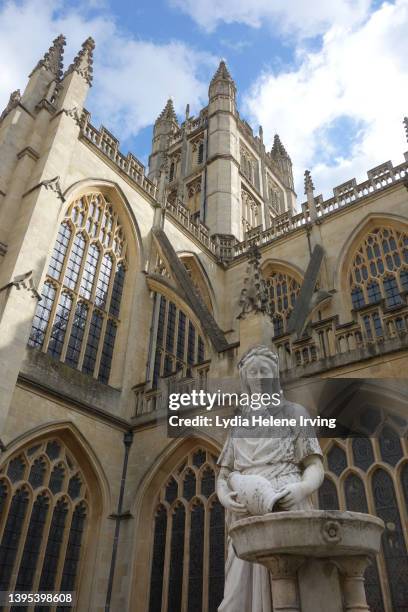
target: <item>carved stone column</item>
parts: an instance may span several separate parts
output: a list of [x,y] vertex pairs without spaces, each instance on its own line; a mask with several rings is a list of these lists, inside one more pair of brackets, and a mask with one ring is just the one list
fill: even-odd
[[365,555],[356,555],[358,556],[338,557],[331,560],[335,564],[343,578],[343,588],[344,610],[348,612],[353,612],[370,611],[366,599],[364,584],[364,573],[366,568],[370,561],[369,557]]
[[288,555],[283,554],[281,555],[276,555],[257,560],[268,568],[272,577],[272,588],[273,608],[274,612],[301,612],[297,574],[298,570],[305,560],[305,558],[300,556]]

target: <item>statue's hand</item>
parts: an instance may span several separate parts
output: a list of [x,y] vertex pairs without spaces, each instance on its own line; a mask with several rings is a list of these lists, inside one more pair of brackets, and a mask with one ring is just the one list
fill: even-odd
[[279,507],[285,510],[291,510],[305,498],[308,494],[302,482],[298,482],[285,486],[283,491],[284,493],[283,497],[279,499]]
[[220,497],[220,501],[225,508],[235,513],[240,514],[244,514],[248,512],[245,505],[237,501],[236,502],[236,498],[238,493],[235,491],[231,491]]

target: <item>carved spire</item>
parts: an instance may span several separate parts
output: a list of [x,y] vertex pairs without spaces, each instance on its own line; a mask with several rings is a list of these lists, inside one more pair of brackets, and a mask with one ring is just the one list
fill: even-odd
[[285,148],[282,143],[278,134],[275,134],[274,139],[274,140],[271,152],[272,157],[276,159],[280,157],[286,157],[290,159],[290,158]]
[[240,295],[239,305],[241,306],[241,311],[238,318],[245,318],[245,315],[251,312],[260,312],[270,315],[270,310],[269,303],[270,303],[267,286],[260,269],[261,254],[259,249],[255,244],[248,250],[248,264],[244,281],[244,286]]
[[82,45],[81,49],[65,73],[64,77],[73,72],[77,72],[91,87],[93,76],[93,52],[95,47],[95,43],[92,37],[89,37]]
[[163,110],[159,116],[156,121],[156,123],[159,121],[173,121],[178,124],[177,116],[175,112],[173,101],[171,98],[169,98]]
[[21,93],[19,89],[17,89],[10,94],[10,97],[7,105],[4,110],[0,116],[0,121],[4,119],[9,112],[15,108],[19,103],[21,100]]
[[310,221],[313,222],[317,219],[317,214],[316,203],[314,193],[314,186],[310,170],[306,170],[304,174],[304,181],[305,193],[307,197],[307,201],[309,210]]
[[217,70],[214,75],[211,81],[210,86],[214,83],[219,80],[226,80],[232,82],[230,83],[234,83],[229,71],[224,60],[221,60]]
[[63,59],[64,47],[66,43],[65,37],[62,34],[54,39],[53,43],[43,57],[37,64],[30,74],[29,79],[35,71],[42,67],[52,72],[58,80],[62,77],[63,67]]
[[209,98],[210,102],[219,99],[222,101],[217,110],[227,110],[235,112],[236,85],[229,72],[224,60],[221,60],[217,70],[212,79],[209,86]]
[[307,196],[309,193],[313,194],[314,190],[314,186],[310,171],[306,170],[304,174],[304,186],[305,190],[304,192]]
[[406,116],[403,121],[405,129],[406,134],[406,138],[408,142],[408,116]]

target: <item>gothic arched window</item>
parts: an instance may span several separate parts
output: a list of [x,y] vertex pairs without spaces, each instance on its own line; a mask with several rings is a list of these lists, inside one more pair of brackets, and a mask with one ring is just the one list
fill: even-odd
[[294,277],[286,273],[279,271],[273,271],[265,275],[268,289],[270,302],[272,308],[274,329],[275,336],[280,335],[286,332],[288,320],[295,304],[298,295],[300,290],[300,284]]
[[157,311],[153,313],[153,323],[155,347],[152,383],[154,387],[157,387],[159,377],[168,375],[181,370],[187,375],[191,375],[193,366],[205,361],[205,349],[204,342],[193,323],[188,319],[187,315],[172,302],[168,300],[162,295],[156,293],[156,305]]
[[408,596],[408,564],[406,535],[403,528],[404,516],[404,499],[408,499],[407,488],[408,483],[407,454],[406,440],[386,421],[384,411],[370,407],[360,416],[360,424],[370,432],[378,432],[375,440],[362,436],[338,440],[325,451],[325,466],[328,472],[318,494],[320,508],[347,510],[376,514],[386,523],[379,560],[368,566],[365,575],[365,586],[369,608],[374,612],[384,612],[389,609],[398,612],[403,612]]
[[[205,609],[209,612],[216,612],[223,596],[225,552],[225,524],[224,511],[215,494],[215,459],[210,452],[202,449],[195,449],[183,460],[172,473],[162,487],[158,496],[153,526],[154,531],[151,561],[149,612],[173,612],[184,609],[190,612],[200,612]],[[163,581],[163,576],[168,576],[168,580]]]
[[88,492],[86,482],[81,470],[61,441],[53,438],[24,449],[8,460],[0,469],[0,590],[5,591],[74,591],[79,574],[80,554],[85,542],[88,512]]
[[349,273],[349,281],[353,308],[357,309],[367,304],[372,304],[384,299],[387,307],[397,306],[402,303],[401,292],[407,291],[408,285],[408,233],[399,231],[390,227],[377,227],[366,234],[355,254]]
[[113,206],[106,197],[99,193],[93,193],[82,197],[71,204],[60,227],[48,268],[47,275],[33,321],[29,342],[29,346],[38,348],[73,367],[77,368],[107,384],[109,379],[125,278],[126,262],[126,244],[122,227]]

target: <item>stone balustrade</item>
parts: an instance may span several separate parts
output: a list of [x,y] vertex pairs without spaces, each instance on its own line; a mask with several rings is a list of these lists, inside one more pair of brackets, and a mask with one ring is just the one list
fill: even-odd
[[84,139],[92,144],[108,158],[124,173],[134,182],[139,185],[142,189],[152,197],[156,199],[157,193],[157,186],[145,176],[145,168],[137,158],[131,153],[126,156],[119,151],[119,142],[103,125],[99,131],[90,122],[90,114],[84,110],[81,121],[81,135]]
[[[192,220],[188,210],[180,201],[166,203],[166,209],[170,216],[179,223],[206,248],[222,261],[228,261],[245,254],[252,245],[264,246],[283,236],[294,232],[312,222],[308,202],[301,204],[301,211],[293,215],[286,211],[274,218],[270,227],[264,230],[260,227],[255,229],[241,242],[232,237],[216,235],[210,237],[207,227],[198,220]],[[355,178],[333,188],[333,197],[324,200],[321,194],[315,197],[317,221],[321,222],[328,216],[355,204],[374,194],[382,191],[391,185],[408,182],[408,154],[405,154],[405,162],[394,167],[390,161],[381,164],[367,172],[367,180],[358,184]],[[83,111],[81,122],[81,135],[108,158],[133,181],[143,188],[153,198],[157,198],[157,186],[146,177],[144,166],[130,153],[126,156],[119,151],[119,142],[104,126],[99,130],[90,123],[90,113]],[[205,126],[207,119],[204,114],[186,121],[183,128],[189,133]],[[172,144],[178,142],[182,136],[182,128],[172,135]]]

